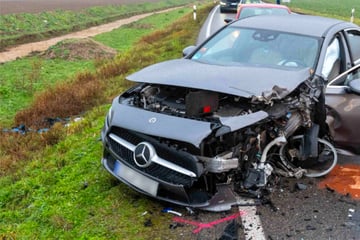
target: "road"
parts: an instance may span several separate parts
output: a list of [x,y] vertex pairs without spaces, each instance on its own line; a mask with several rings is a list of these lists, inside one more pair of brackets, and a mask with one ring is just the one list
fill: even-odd
[[[269,189],[270,194],[264,200],[256,209],[255,213],[247,212],[254,218],[258,217],[259,219],[251,228],[242,218],[242,222],[245,226],[243,235],[245,239],[267,239],[271,240],[280,239],[300,239],[323,240],[327,239],[336,240],[360,240],[360,201],[352,198],[348,195],[341,195],[329,188],[320,188],[321,182],[329,178],[324,178],[280,179]],[[218,5],[210,13],[198,36],[197,45],[223,26],[225,18],[234,18],[236,14],[221,14]],[[360,156],[350,156],[339,155],[339,166],[348,166],[349,164],[359,170]],[[358,188],[353,190],[360,191],[359,180],[358,176],[353,176],[348,179],[344,179],[341,186],[352,185],[349,187]]]
[[196,44],[198,45],[208,37],[214,33],[219,29],[225,25],[224,19],[229,18],[235,18],[235,13],[231,13],[221,14],[219,5],[218,5],[213,8],[213,10],[209,13],[209,17],[206,20],[199,33]]

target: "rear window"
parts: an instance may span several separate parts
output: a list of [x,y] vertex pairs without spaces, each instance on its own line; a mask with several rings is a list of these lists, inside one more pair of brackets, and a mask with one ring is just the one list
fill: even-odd
[[285,9],[279,8],[252,8],[246,7],[241,10],[239,18],[240,19],[247,17],[261,15],[285,15],[290,13]]

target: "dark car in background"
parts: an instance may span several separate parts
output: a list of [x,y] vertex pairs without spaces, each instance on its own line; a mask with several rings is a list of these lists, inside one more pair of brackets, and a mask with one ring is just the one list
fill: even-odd
[[336,165],[338,152],[360,154],[360,128],[355,127],[360,120],[360,30],[357,25],[340,20],[321,17],[289,14],[284,16],[264,15],[231,22],[198,46],[191,46],[183,50],[184,58],[159,63],[145,68],[126,77],[137,84],[114,99],[105,121],[101,136],[104,148],[102,162],[106,170],[119,180],[137,191],[162,201],[213,211],[227,210],[238,203],[240,196],[260,198],[275,177],[318,177],[326,175]]
[[240,4],[250,4],[257,3],[261,3],[261,0],[240,0]]
[[236,12],[239,5],[242,4],[257,3],[261,3],[261,1],[259,0],[220,0],[220,11],[221,13],[226,12]]
[[221,13],[226,12],[236,12],[237,10],[238,5],[240,2],[240,0],[220,0],[220,11]]

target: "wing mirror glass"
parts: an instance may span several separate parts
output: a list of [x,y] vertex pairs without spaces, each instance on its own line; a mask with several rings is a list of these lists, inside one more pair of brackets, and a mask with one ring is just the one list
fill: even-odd
[[191,53],[196,49],[196,46],[189,46],[185,48],[184,48],[182,53],[184,58],[185,57],[187,56]]

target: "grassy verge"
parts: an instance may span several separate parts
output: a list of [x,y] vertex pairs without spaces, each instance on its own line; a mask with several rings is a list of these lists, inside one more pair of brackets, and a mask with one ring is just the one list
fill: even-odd
[[162,14],[155,14],[150,17],[129,24],[125,26],[106,33],[100,34],[95,36],[93,39],[115,49],[120,52],[127,51],[139,38],[139,36],[143,36],[152,32],[156,30],[162,29],[172,22],[192,10],[191,8],[182,8],[184,9],[172,11],[168,13]]
[[[183,48],[194,43],[199,29],[211,6],[198,9],[199,21],[191,21],[192,15],[188,14],[165,29],[156,31],[139,39],[131,49],[118,56],[115,61],[107,62],[99,66],[96,70],[83,73],[64,85],[58,85],[39,95],[27,110],[20,112],[17,118],[32,119],[36,122],[37,117],[45,111],[62,114],[60,107],[71,95],[74,109],[80,102],[92,103],[84,108],[87,113],[81,121],[71,124],[67,129],[56,123],[52,131],[42,134],[27,134],[23,136],[8,134],[1,134],[0,153],[0,186],[0,239],[183,239],[187,236],[173,236],[173,230],[169,229],[172,216],[160,212],[164,205],[139,195],[122,184],[118,184],[100,165],[101,149],[99,135],[110,100],[114,95],[119,93],[129,84],[123,77],[128,73],[153,63],[180,56]],[[93,89],[104,99],[105,105],[93,100]],[[73,92],[82,93],[77,95]]]
[[[0,106],[0,126],[9,127],[13,124],[14,117],[17,112],[27,107],[32,102],[34,97],[41,92],[50,88],[56,84],[62,82],[67,83],[80,76],[80,72],[93,71],[97,65],[102,63],[98,60],[74,60],[70,61],[62,58],[49,59],[37,56],[27,58],[19,59],[15,61],[5,63],[0,65]],[[129,49],[142,36],[156,30],[162,29],[168,24],[180,18],[191,11],[190,7],[180,9],[161,14],[155,14],[142,20],[122,27],[111,32],[98,35],[94,39],[115,49],[119,52],[123,52]],[[61,49],[56,50],[57,44],[50,49],[55,52],[60,51],[65,52]],[[54,116],[50,114],[47,117],[55,118],[60,116]]]
[[45,90],[60,81],[67,81],[76,73],[82,71],[90,71],[95,68],[93,61],[80,60],[78,61],[68,61],[60,59],[43,59],[39,57],[30,57],[28,58],[20,59],[0,65],[0,126],[8,127],[13,124],[13,119],[17,111],[22,109],[29,105],[37,93]]
[[344,0],[340,1],[336,0],[291,0],[291,3],[282,3],[290,7],[293,11],[306,14],[316,15],[320,15],[333,18],[341,19],[346,21],[350,21],[351,12],[352,8],[356,9],[356,13],[358,17],[355,16],[355,23],[360,25],[360,13],[359,15],[360,10],[358,2],[353,0]]
[[123,5],[115,5],[92,7],[78,12],[59,10],[34,14],[25,13],[21,14],[12,14],[0,15],[0,51],[10,46],[22,43],[37,41],[58,35],[87,28],[96,25],[118,19],[129,17],[129,16],[176,6],[180,6],[188,3],[192,3],[194,1],[186,0],[165,0],[154,3],[133,4]]
[[159,222],[170,220],[165,216],[160,214],[159,205],[139,196],[123,185],[119,185],[100,167],[101,145],[98,140],[98,135],[105,109],[101,108],[92,111],[82,122],[69,128],[66,139],[60,142],[56,146],[49,148],[37,156],[16,175],[1,178],[0,182],[2,186],[0,193],[0,238],[11,239],[148,239],[148,235],[156,239],[156,235],[151,228],[147,228],[143,225],[149,216],[141,216],[146,211],[155,213],[150,217],[159,218],[152,223],[157,227],[162,228]]

